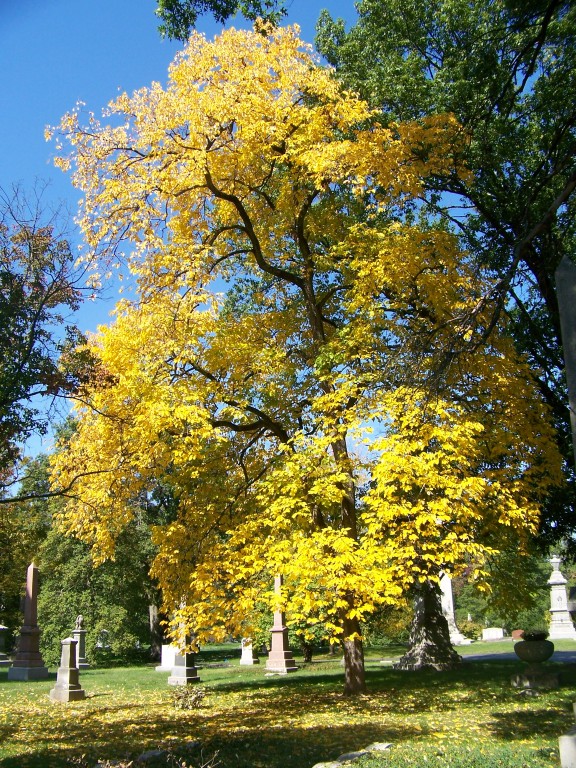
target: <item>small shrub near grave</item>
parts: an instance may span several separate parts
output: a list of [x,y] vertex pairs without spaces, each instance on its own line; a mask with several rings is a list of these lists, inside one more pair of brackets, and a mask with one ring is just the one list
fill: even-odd
[[205,689],[197,686],[184,685],[174,686],[171,692],[173,703],[175,708],[186,710],[199,708],[206,695]]

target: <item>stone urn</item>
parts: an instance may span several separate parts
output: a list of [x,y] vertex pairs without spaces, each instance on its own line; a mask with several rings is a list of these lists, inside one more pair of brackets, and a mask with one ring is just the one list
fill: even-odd
[[523,639],[515,643],[514,647],[514,651],[518,658],[529,664],[539,664],[549,659],[552,655],[554,651],[554,645],[552,641],[547,640],[547,632],[523,632]]

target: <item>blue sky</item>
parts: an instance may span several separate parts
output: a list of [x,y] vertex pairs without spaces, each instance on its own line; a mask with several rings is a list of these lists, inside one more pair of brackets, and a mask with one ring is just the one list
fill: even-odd
[[[0,0],[0,187],[7,191],[17,182],[25,191],[31,189],[36,179],[49,183],[43,201],[47,204],[64,201],[75,214],[79,194],[71,185],[70,178],[52,165],[54,145],[43,140],[46,125],[56,125],[63,114],[72,109],[79,100],[99,116],[103,107],[119,93],[147,86],[153,81],[165,82],[168,66],[181,44],[159,38],[155,14],[156,0]],[[313,42],[315,24],[321,9],[327,7],[334,16],[341,16],[349,20],[355,17],[353,0],[286,0],[289,7],[288,23],[299,23],[304,41]],[[97,325],[106,323],[118,297],[112,284],[104,293],[104,299],[85,303],[75,319],[82,331],[96,331]],[[222,28],[206,16],[199,21],[198,30],[212,38]],[[33,437],[26,446],[28,454],[49,449],[50,440]],[[234,22],[238,26],[247,24],[241,18]]]
[[[155,14],[156,0],[0,0],[0,87],[2,96],[0,122],[0,187],[8,190],[15,183],[21,183],[24,190],[31,188],[36,178],[50,182],[45,201],[65,200],[75,213],[79,195],[72,187],[68,176],[54,167],[50,161],[55,147],[44,140],[45,125],[53,125],[80,100],[98,115],[103,107],[120,92],[147,86],[154,80],[165,82],[168,66],[181,44],[159,38]],[[300,24],[304,40],[313,42],[315,24],[321,9],[327,7],[334,16],[354,17],[353,0],[288,0],[289,10],[288,22]],[[78,322],[83,330],[95,330],[97,324],[106,322],[114,301],[113,290],[108,290],[107,300],[86,303],[79,314]],[[200,19],[198,30],[211,37],[221,29],[210,17]],[[241,18],[235,24],[246,24]]]

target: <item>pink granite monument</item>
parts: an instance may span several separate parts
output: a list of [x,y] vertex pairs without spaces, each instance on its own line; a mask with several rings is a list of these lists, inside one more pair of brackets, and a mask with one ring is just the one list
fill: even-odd
[[20,633],[17,652],[14,658],[12,666],[8,669],[8,680],[17,680],[21,681],[47,679],[48,675],[48,670],[45,665],[39,649],[40,630],[37,624],[38,569],[32,562],[27,571],[26,594],[24,608],[24,622],[21,628]]
[[[288,630],[284,623],[285,619],[284,614],[280,611],[274,611],[274,622],[271,632],[271,647],[266,666],[266,671],[278,674],[285,674],[296,671],[298,668],[289,648],[288,639]],[[275,590],[279,595],[282,584],[282,577],[278,575],[275,579]]]

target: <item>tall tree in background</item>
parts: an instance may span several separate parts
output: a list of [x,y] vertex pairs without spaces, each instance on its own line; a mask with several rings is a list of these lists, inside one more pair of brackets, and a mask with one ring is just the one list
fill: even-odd
[[0,499],[7,501],[6,492],[18,479],[12,471],[21,455],[21,444],[33,434],[46,434],[49,422],[49,406],[55,397],[69,390],[76,378],[72,368],[65,369],[58,363],[61,356],[74,349],[83,339],[76,327],[67,323],[68,316],[79,307],[82,293],[81,274],[74,269],[74,260],[68,240],[57,230],[62,221],[59,214],[42,209],[41,190],[36,190],[27,198],[19,189],[10,193],[0,190],[0,343],[0,469],[4,472],[0,477]]
[[[383,602],[392,602],[413,583],[437,578],[443,567],[457,572],[471,560],[479,580],[487,556],[512,537],[518,547],[537,522],[540,500],[557,477],[557,457],[544,405],[500,323],[484,344],[491,317],[480,301],[491,285],[474,274],[467,255],[444,229],[420,224],[410,215],[410,201],[422,194],[427,176],[459,175],[457,140],[462,130],[448,115],[384,126],[363,101],[341,90],[331,73],[319,67],[292,28],[254,32],[227,31],[210,43],[196,34],[172,65],[167,89],[157,85],[116,99],[111,126],[73,112],[62,119],[59,140],[68,140],[72,153],[59,159],[85,194],[80,224],[97,261],[114,260],[122,248],[138,285],[138,301],[119,304],[116,321],[90,342],[96,376],[82,389],[78,431],[53,461],[56,483],[75,483],[61,525],[94,545],[98,557],[107,557],[134,514],[133,499],[169,477],[178,515],[153,533],[159,551],[153,568],[175,627],[190,629],[201,639],[244,631],[256,600],[286,609],[293,620],[324,624],[344,644],[346,693],[365,690],[360,620]],[[456,336],[483,355],[463,353],[435,379],[433,393],[424,387]],[[271,576],[284,576],[282,595],[273,594]]]
[[[417,119],[448,112],[455,114],[470,140],[465,159],[474,176],[470,179],[439,173],[425,180],[427,209],[454,230],[480,266],[494,274],[495,282],[485,299],[495,317],[506,312],[518,348],[528,356],[539,389],[553,412],[566,465],[573,465],[558,306],[554,280],[555,271],[565,253],[574,259],[575,248],[576,130],[576,6],[565,0],[475,0],[362,0],[357,6],[360,21],[347,33],[343,22],[323,12],[318,26],[318,48],[337,69],[342,80],[383,112],[385,120]],[[571,469],[564,487],[550,497],[540,532],[546,542],[558,540],[574,529],[574,498]]]

